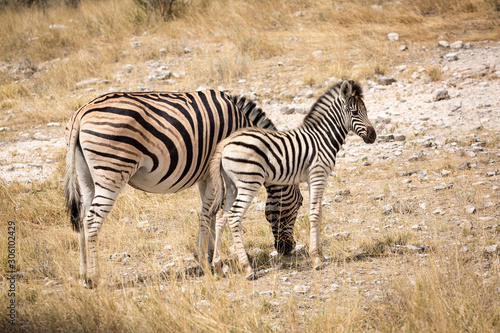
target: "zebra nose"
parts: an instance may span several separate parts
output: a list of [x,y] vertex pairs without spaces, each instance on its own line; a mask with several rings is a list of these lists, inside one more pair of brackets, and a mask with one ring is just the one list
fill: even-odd
[[375,142],[377,136],[376,133],[375,129],[371,126],[370,126],[368,127],[367,128],[367,132],[363,139],[365,143],[371,144]]

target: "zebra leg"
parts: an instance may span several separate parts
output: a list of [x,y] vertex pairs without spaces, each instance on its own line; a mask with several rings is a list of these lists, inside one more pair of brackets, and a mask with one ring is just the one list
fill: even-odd
[[215,238],[214,251],[213,256],[212,265],[214,269],[214,273],[222,273],[222,263],[220,255],[221,251],[221,245],[222,241],[223,231],[228,220],[229,210],[232,206],[236,197],[237,190],[232,181],[223,172],[225,187],[225,199],[224,206],[222,214],[216,219],[215,228]]
[[211,181],[207,180],[203,180],[198,183],[198,186],[202,202],[202,206],[199,218],[199,229],[196,247],[194,255],[198,260],[201,265],[204,265],[211,262],[212,260],[214,250],[215,216],[211,216],[209,212],[214,199],[213,194],[213,185]]
[[313,262],[313,267],[318,270],[322,267],[323,258],[320,237],[320,228],[322,216],[322,199],[326,182],[326,176],[321,167],[321,170],[312,171],[309,181],[310,197],[310,247],[309,251]]
[[275,239],[275,247],[278,252],[285,255],[291,252],[295,247],[296,243],[294,239],[294,226],[297,215],[303,199],[298,185],[289,186],[269,185],[266,188],[268,195],[266,203],[265,212],[266,218],[271,225],[273,234]]
[[96,184],[95,195],[93,199],[84,221],[84,226],[86,246],[87,264],[88,270],[86,280],[87,286],[91,288],[96,286],[99,278],[98,255],[97,248],[98,234],[104,220],[111,210],[120,191],[121,191],[121,187],[114,191],[103,187],[97,183]]
[[81,194],[82,215],[79,217],[80,223],[78,234],[79,238],[80,264],[79,273],[81,278],[85,278],[87,271],[87,262],[85,234],[83,221],[90,207],[94,194],[95,189],[89,169],[80,149],[76,149],[75,154],[76,173]]
[[260,186],[260,184],[256,189],[255,186],[250,187],[247,182],[246,187],[239,187],[238,190],[237,196],[231,209],[229,215],[228,220],[233,239],[240,264],[245,273],[245,277],[250,280],[255,279],[253,268],[252,268],[243,244],[241,232],[241,221],[245,213],[249,207],[253,199],[256,195]]

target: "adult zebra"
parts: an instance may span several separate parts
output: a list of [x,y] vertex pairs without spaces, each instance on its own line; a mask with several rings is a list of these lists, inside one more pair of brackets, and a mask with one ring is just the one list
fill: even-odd
[[[195,93],[164,93],[160,92],[140,93],[110,93],[97,98],[82,107],[72,116],[67,125],[66,132],[68,146],[65,197],[73,228],[79,233],[80,257],[80,272],[90,287],[98,279],[97,236],[104,219],[108,215],[120,192],[127,183],[140,190],[156,193],[171,193],[180,191],[198,183],[202,204],[199,220],[200,225],[196,253],[201,264],[209,259],[212,250],[215,218],[208,213],[213,200],[213,186],[208,174],[208,167],[217,143],[238,129],[250,126],[273,129],[274,125],[254,103],[245,99],[227,95],[218,91],[209,90]],[[266,208],[266,217],[272,226],[276,248],[282,253],[289,253],[294,248],[293,227],[302,198],[297,186],[269,186]]]
[[248,278],[253,278],[253,270],[249,263],[241,238],[241,219],[262,185],[292,185],[307,181],[310,189],[310,252],[315,269],[321,267],[323,258],[320,242],[321,203],[327,178],[334,168],[337,153],[346,138],[347,134],[351,130],[362,138],[367,143],[374,143],[377,134],[367,116],[367,111],[363,101],[362,88],[358,83],[351,80],[337,83],[323,94],[314,104],[299,128],[286,131],[279,131],[253,128],[241,130],[219,143],[210,167],[216,191],[216,197],[212,211],[217,211],[221,207],[225,191],[224,215],[216,221],[216,231],[214,257],[212,262],[216,271],[221,269],[220,253],[223,228],[228,220],[240,262]]

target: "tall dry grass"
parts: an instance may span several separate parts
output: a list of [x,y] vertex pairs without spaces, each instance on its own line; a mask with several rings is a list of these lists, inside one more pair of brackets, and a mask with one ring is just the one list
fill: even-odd
[[[451,0],[438,3],[423,0],[399,2],[361,1],[340,2],[320,1],[190,1],[178,8],[173,19],[166,22],[141,10],[133,0],[119,1],[115,0],[82,2],[77,9],[59,6],[42,9],[36,7],[16,9],[3,8],[0,12],[0,59],[2,66],[0,73],[0,116],[11,110],[18,115],[3,125],[25,127],[28,119],[32,122],[64,121],[76,108],[97,95],[112,90],[135,90],[143,88],[166,90],[194,90],[200,86],[236,88],[239,80],[264,81],[263,72],[278,72],[277,63],[285,60],[294,66],[288,71],[305,84],[322,84],[331,77],[352,77],[359,80],[370,79],[390,72],[391,67],[426,55],[421,46],[435,47],[439,37],[469,41],[499,38],[499,18],[495,1],[467,0]],[[148,69],[143,63],[154,61],[169,65],[172,71],[185,74],[168,84],[147,81]],[[133,64],[137,69],[119,82],[117,74],[125,64]],[[95,77],[106,83],[94,84],[88,88],[77,89],[75,83]],[[393,44],[387,40],[387,32],[399,31],[400,41]],[[408,44],[412,52],[398,52],[398,46],[403,43]],[[136,48],[130,46],[133,41],[139,41],[143,44]],[[184,49],[188,46],[195,50],[186,56]],[[320,56],[312,56],[313,51],[323,51]]]

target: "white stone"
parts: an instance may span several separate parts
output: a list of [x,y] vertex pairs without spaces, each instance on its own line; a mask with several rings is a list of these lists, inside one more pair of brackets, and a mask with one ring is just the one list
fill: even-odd
[[395,32],[390,32],[392,33],[388,33],[388,36],[387,34],[389,40],[391,41],[395,41],[399,40],[399,34]]

